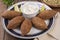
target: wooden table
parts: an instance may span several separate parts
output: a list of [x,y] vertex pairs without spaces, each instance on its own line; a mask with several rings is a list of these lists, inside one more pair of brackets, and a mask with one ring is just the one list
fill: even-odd
[[[19,40],[19,39],[12,36],[5,32],[2,27],[1,20],[1,16],[0,19],[0,40]],[[0,15],[7,9],[6,4],[5,6],[2,2],[2,0],[0,0]],[[55,8],[51,7],[52,9],[60,12],[60,8]],[[38,1],[40,0],[36,0],[34,1]],[[16,1],[15,0],[15,2],[16,2]]]

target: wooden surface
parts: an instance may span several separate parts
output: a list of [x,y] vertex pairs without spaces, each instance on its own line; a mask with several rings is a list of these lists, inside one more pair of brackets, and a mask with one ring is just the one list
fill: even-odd
[[[8,34],[8,33],[5,32],[2,27],[2,24],[1,24],[1,19],[0,19],[0,40],[20,40],[20,39],[16,38]],[[0,0],[0,16],[7,9],[5,5],[2,3],[2,0]],[[52,9],[60,12],[60,8],[54,8],[52,7]],[[38,0],[35,0],[35,1],[38,1]],[[15,1],[16,3],[17,1]],[[1,18],[1,17],[0,17]]]

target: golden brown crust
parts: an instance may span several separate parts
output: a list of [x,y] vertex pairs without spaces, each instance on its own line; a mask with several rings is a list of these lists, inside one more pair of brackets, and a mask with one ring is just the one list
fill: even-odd
[[23,36],[27,34],[31,29],[32,25],[31,21],[29,19],[25,19],[22,24],[21,27],[21,32]]
[[53,10],[44,10],[43,12],[39,13],[38,17],[42,18],[43,19],[49,19],[53,17],[53,15],[54,17],[57,12]]
[[18,16],[14,18],[10,21],[9,22],[7,26],[8,29],[13,29],[19,26],[24,19],[24,17],[22,16]]
[[42,19],[38,17],[34,17],[32,20],[32,22],[35,28],[36,27],[38,29],[43,30],[48,28],[46,24],[43,19]]
[[11,19],[17,16],[21,16],[22,14],[16,11],[7,11],[5,12],[1,15],[1,16],[6,19]]

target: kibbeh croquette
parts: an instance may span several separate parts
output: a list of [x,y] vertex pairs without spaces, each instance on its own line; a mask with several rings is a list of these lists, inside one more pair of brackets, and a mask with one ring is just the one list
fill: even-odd
[[32,17],[32,22],[35,28],[42,30],[48,29],[48,28],[44,20],[38,17],[34,17],[33,19]]
[[45,20],[48,19],[52,18],[54,15],[55,17],[55,15],[57,12],[53,10],[44,10],[44,11],[38,14],[38,18],[39,17]]
[[24,17],[22,16],[18,16],[14,18],[8,22],[7,28],[10,29],[14,29],[20,25],[24,19]]
[[22,14],[22,13],[15,11],[5,11],[1,16],[6,19],[11,19],[17,16],[21,16]]
[[22,36],[27,35],[25,34],[29,33],[30,29],[31,31],[32,25],[32,24],[30,20],[29,19],[25,19],[22,24],[20,29],[21,29]]

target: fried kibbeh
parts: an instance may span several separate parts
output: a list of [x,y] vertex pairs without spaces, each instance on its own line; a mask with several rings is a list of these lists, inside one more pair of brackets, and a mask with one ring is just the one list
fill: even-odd
[[10,29],[14,29],[20,25],[24,19],[24,17],[22,16],[18,16],[14,18],[8,22],[7,28]]
[[17,16],[21,16],[22,14],[16,11],[12,11],[14,10],[10,11],[5,11],[1,16],[6,19],[11,19]]
[[32,22],[35,28],[42,30],[48,29],[48,28],[44,20],[38,17],[34,17],[33,19],[32,17]]
[[44,10],[43,12],[39,13],[38,17],[39,17],[46,20],[47,19],[49,19],[53,17],[53,15],[54,17],[57,12],[53,10]]
[[25,34],[29,33],[30,29],[31,31],[32,24],[30,20],[29,19],[25,19],[22,24],[21,26],[21,30],[22,36],[27,35]]

